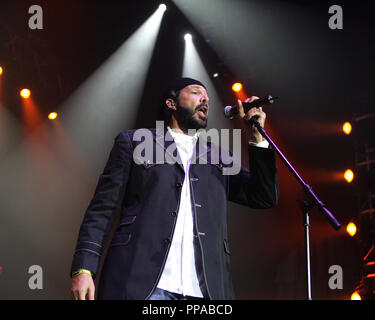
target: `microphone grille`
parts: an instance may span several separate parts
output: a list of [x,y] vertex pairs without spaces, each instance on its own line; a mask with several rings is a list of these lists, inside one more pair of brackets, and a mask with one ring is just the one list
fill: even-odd
[[231,110],[234,107],[230,106],[226,106],[224,109],[224,116],[227,118],[232,119],[233,117]]

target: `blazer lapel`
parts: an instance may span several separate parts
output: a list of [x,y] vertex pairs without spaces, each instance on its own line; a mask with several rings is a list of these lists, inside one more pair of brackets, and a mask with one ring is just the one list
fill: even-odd
[[176,143],[167,128],[165,128],[164,131],[156,131],[156,134],[154,136],[154,140],[156,143],[156,155],[158,158],[158,151],[159,153],[159,157],[163,155],[163,160],[167,163],[172,164],[177,163],[183,172],[184,168],[182,164],[182,161],[178,152]]
[[218,164],[220,163],[220,159],[219,148],[218,148],[205,138],[205,136],[201,134],[197,142],[195,149],[195,153],[192,158],[196,161],[192,163],[205,164]]

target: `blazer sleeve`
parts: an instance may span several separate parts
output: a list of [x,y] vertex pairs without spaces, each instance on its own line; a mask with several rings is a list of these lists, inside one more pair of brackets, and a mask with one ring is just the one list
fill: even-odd
[[100,258],[108,238],[109,234],[121,205],[129,175],[132,159],[133,150],[131,140],[129,136],[126,132],[122,132],[116,138],[103,172],[100,176],[94,195],[85,213],[79,232],[71,269],[71,273],[81,268],[90,270],[96,276],[99,267]]
[[279,195],[277,169],[275,159],[275,154],[273,150],[249,145],[249,169],[242,167],[239,173],[236,175],[229,176],[229,193],[228,200],[253,208],[260,209],[274,208],[277,204]]

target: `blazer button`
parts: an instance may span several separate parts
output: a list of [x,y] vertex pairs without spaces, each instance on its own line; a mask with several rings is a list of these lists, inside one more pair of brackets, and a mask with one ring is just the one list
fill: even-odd
[[178,216],[177,215],[177,213],[178,212],[175,211],[171,212],[171,215],[174,217]]
[[170,237],[166,238],[164,240],[165,243],[170,244],[172,241]]
[[176,182],[176,187],[178,188],[182,187],[182,185],[179,181],[177,184]]

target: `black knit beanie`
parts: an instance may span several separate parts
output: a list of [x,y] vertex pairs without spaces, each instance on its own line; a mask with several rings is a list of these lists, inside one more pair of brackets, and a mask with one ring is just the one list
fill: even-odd
[[161,100],[161,104],[157,118],[159,120],[163,120],[167,123],[169,122],[170,116],[170,110],[167,108],[165,103],[166,99],[171,98],[175,99],[179,96],[179,91],[186,87],[187,86],[195,84],[203,87],[207,90],[206,86],[198,80],[191,78],[185,77],[181,77],[183,78],[177,78],[170,83],[163,95]]
[[203,83],[202,83],[198,80],[190,78],[185,77],[183,78],[178,78],[171,82],[166,92],[167,95],[171,93],[172,91],[176,92],[181,90],[187,86],[195,84],[199,85],[203,87],[207,90],[207,89]]

